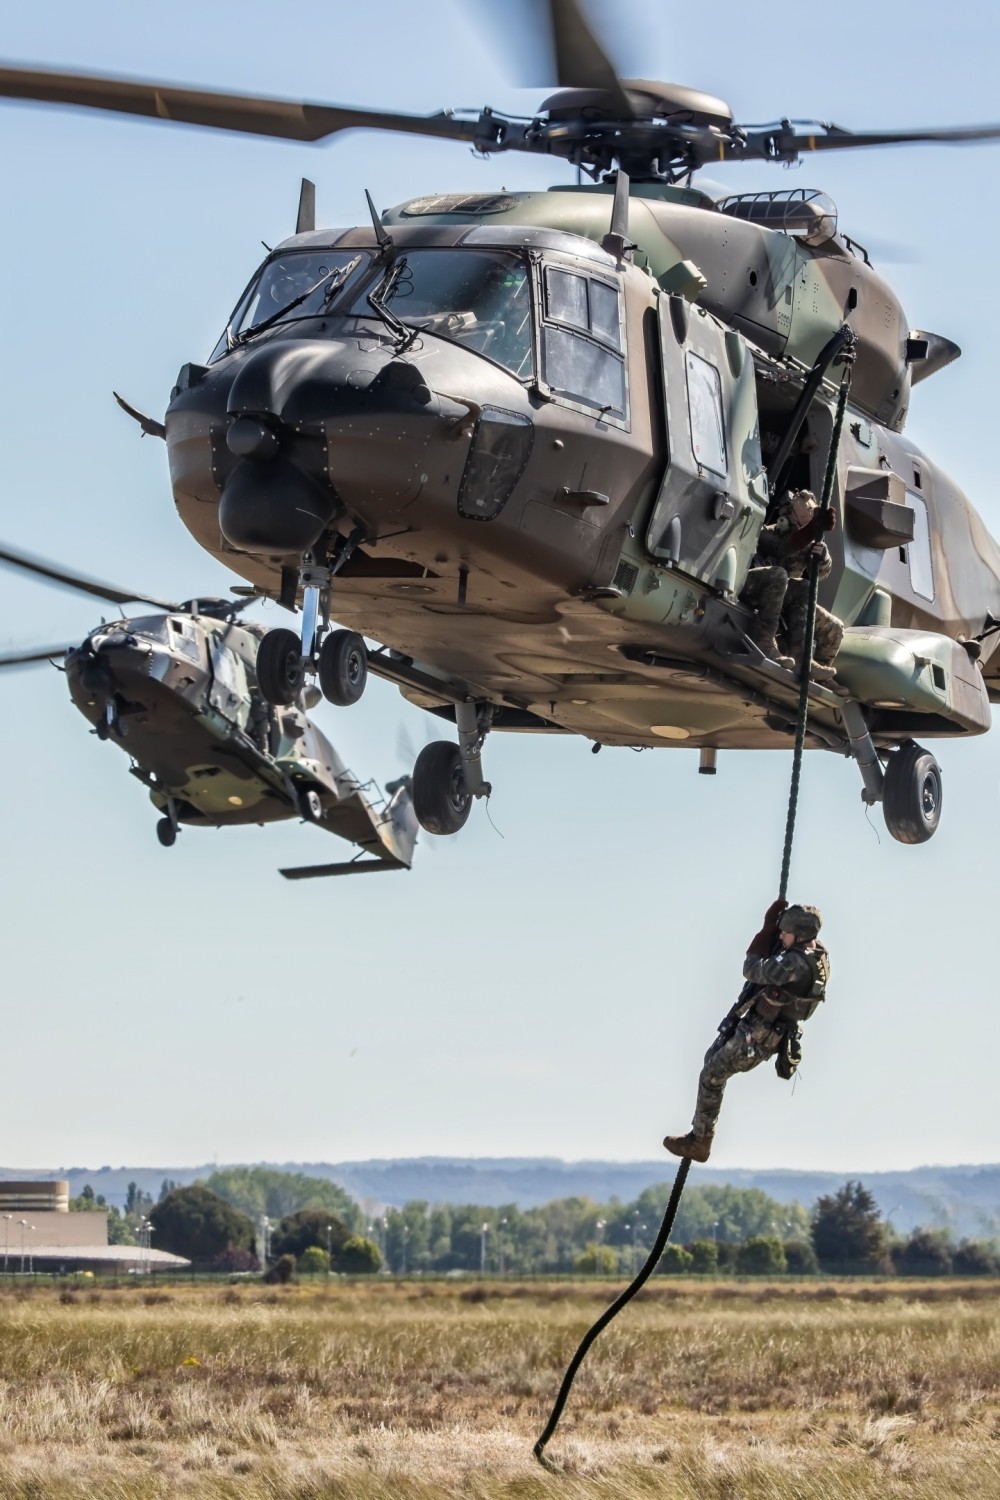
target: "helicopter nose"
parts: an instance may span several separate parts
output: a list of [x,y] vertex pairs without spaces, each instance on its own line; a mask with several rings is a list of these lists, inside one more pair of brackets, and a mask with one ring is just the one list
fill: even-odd
[[340,361],[336,346],[296,341],[267,344],[244,361],[232,385],[227,404],[230,421],[225,440],[228,450],[238,461],[223,484],[219,507],[219,526],[227,541],[240,551],[300,555],[316,543],[340,507],[326,473],[324,444],[309,440],[309,396],[318,384],[329,391]]

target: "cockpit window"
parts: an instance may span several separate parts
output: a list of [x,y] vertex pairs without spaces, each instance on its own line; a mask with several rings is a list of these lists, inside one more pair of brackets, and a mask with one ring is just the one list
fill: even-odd
[[[334,274],[357,260],[353,275],[357,277],[368,257],[353,250],[327,250],[323,251],[288,251],[266,262],[241,299],[224,334],[210,357],[210,364],[228,351],[234,342],[245,338],[257,327],[273,319],[280,323],[318,316],[327,311],[332,286],[336,298],[343,290]],[[296,300],[306,292],[310,293],[301,303]],[[280,316],[285,308],[289,309],[286,316]]]
[[[498,363],[522,381],[532,378],[533,369],[531,326],[531,295],[528,265],[522,255],[453,248],[408,250],[402,260],[403,268],[386,295],[386,306],[411,329],[415,328],[460,343]],[[355,315],[372,317],[366,295],[358,295],[350,309]]]

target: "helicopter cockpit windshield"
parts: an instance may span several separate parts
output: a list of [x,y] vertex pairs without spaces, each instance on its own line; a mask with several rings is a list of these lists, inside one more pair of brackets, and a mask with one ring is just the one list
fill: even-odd
[[245,292],[209,361],[213,363],[236,344],[244,341],[266,325],[320,316],[327,311],[333,296],[340,293],[344,284],[360,271],[368,257],[349,250],[325,250],[320,252],[290,251],[266,262]]
[[[410,249],[393,264],[397,274],[385,284],[384,303],[408,328],[428,332],[463,345],[493,360],[519,379],[528,381],[533,374],[530,277],[526,258],[514,253],[457,248]],[[354,315],[372,317],[372,308],[362,294],[349,309]]]

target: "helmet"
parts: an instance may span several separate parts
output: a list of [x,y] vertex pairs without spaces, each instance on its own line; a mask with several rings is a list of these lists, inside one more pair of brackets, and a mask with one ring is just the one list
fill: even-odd
[[820,912],[814,905],[789,905],[781,915],[778,922],[779,931],[791,932],[797,940],[810,941],[818,935],[822,924]]

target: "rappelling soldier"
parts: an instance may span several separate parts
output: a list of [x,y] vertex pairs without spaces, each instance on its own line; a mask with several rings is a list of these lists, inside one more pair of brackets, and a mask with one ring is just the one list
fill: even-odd
[[763,925],[750,944],[742,971],[746,982],[740,997],[719,1027],[719,1035],[706,1054],[700,1078],[692,1129],[687,1135],[665,1137],[663,1144],[673,1154],[704,1163],[709,1157],[726,1084],[734,1074],[749,1071],[774,1056],[779,1077],[791,1079],[801,1059],[800,1024],[809,1018],[824,998],[831,968],[826,950],[817,940],[822,921],[817,907],[774,902],[768,910]]
[[[755,621],[749,636],[767,656],[785,666],[801,667],[805,646],[809,584],[808,571],[811,560],[816,557],[820,582],[832,571],[832,557],[821,533],[834,525],[837,514],[830,509],[824,516],[811,490],[788,491],[777,504],[773,520],[761,528],[754,558],[740,599],[755,610]],[[810,675],[821,682],[835,677],[834,662],[843,639],[843,624],[834,614],[817,604]],[[787,656],[783,655],[775,637],[783,614],[787,632]]]

